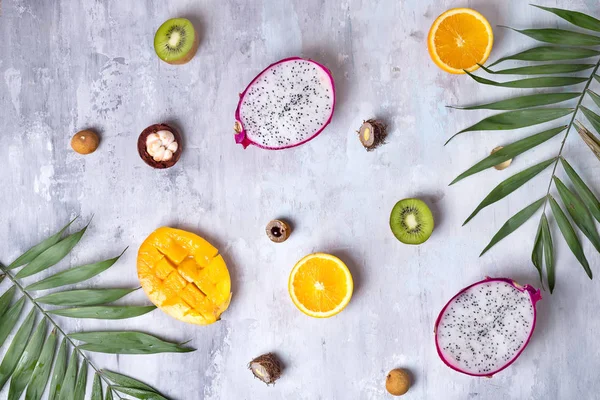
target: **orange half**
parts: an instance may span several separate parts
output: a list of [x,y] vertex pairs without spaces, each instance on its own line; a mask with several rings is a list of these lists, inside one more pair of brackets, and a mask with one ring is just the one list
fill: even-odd
[[289,293],[293,302],[300,311],[312,317],[319,318],[326,318],[335,315],[344,309],[350,301],[353,291],[353,280],[350,272],[346,265],[337,257],[323,253],[315,253],[305,257],[298,262],[291,271],[288,284]]
[[435,20],[429,32],[428,39],[428,50],[433,61],[443,70],[455,74],[464,74],[464,70],[471,72],[479,68],[478,64],[484,64],[491,52],[493,44],[493,31],[485,17],[475,10],[467,8],[455,8],[445,12]]

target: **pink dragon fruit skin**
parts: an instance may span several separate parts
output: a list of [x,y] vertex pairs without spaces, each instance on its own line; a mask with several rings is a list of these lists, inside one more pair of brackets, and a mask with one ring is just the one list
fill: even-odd
[[[434,333],[437,352],[441,360],[449,367],[457,371],[471,376],[486,377],[491,377],[511,365],[521,354],[526,347],[530,340],[534,330],[537,316],[535,307],[537,302],[542,299],[540,291],[529,285],[522,286],[510,279],[506,278],[494,278],[486,277],[486,279],[475,283],[459,291],[444,307],[441,311],[435,323]],[[460,365],[460,358],[458,363],[455,354],[453,355],[444,350],[444,346],[439,342],[442,340],[448,340],[448,333],[446,332],[446,338],[441,339],[440,334],[442,319],[447,318],[456,319],[456,312],[446,315],[446,311],[451,307],[457,303],[457,299],[461,299],[461,295],[473,293],[472,289],[487,284],[486,288],[510,285],[519,292],[527,294],[531,305],[532,311],[531,321],[525,321],[523,329],[528,331],[526,338],[518,347],[516,352],[510,355],[509,359],[503,361],[495,369],[488,371],[478,371],[468,370]],[[454,351],[459,349],[452,346],[447,346]],[[485,315],[478,317],[484,319]],[[497,310],[502,309],[497,306]],[[455,321],[450,321],[455,325]],[[485,358],[481,361],[486,362]]]
[[[236,133],[235,137],[236,143],[240,144],[245,148],[251,145],[270,150],[278,150],[295,147],[311,140],[320,134],[331,121],[335,106],[335,87],[333,78],[330,71],[324,66],[312,60],[309,60],[298,57],[290,57],[279,61],[270,65],[257,75],[240,95],[240,97],[236,111],[235,116],[236,121],[235,126]],[[310,63],[319,69],[319,71],[324,73],[327,78],[328,84],[327,90],[330,90],[331,95],[328,114],[324,116],[318,127],[314,131],[297,133],[301,138],[297,137],[285,143],[280,143],[276,145],[271,144],[259,143],[251,138],[252,133],[247,132],[244,122],[245,117],[243,114],[244,101],[256,83],[267,73],[275,67],[279,67],[285,63],[293,63],[295,62]],[[311,118],[308,113],[305,118]]]

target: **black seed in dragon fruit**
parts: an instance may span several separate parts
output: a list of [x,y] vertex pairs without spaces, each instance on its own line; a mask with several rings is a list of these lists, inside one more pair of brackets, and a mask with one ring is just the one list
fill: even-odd
[[252,145],[267,149],[276,150],[294,147],[307,142],[317,136],[330,122],[335,108],[335,90],[333,78],[329,70],[315,61],[295,57],[282,60],[269,66],[256,77],[241,94],[236,112],[235,135],[236,142],[246,147]]
[[527,345],[535,328],[536,318],[535,304],[541,299],[540,291],[528,285],[522,286],[512,280],[503,278],[487,278],[462,290],[449,301],[438,316],[435,327],[435,340],[438,353],[443,362],[454,370],[468,375],[490,377],[512,364],[520,355]]

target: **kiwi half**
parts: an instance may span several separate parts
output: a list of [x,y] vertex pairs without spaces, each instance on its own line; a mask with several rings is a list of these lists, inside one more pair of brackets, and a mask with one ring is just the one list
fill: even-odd
[[168,20],[161,25],[155,35],[154,42],[154,46],[156,53],[160,59],[170,64],[184,64],[191,60],[195,54],[197,50],[199,42],[198,36],[190,20],[183,18],[176,18]]
[[390,226],[393,233],[397,239],[403,243],[415,245],[424,243],[432,234],[434,227],[434,221],[432,213],[426,203],[419,199],[409,198],[398,201],[393,208],[390,217]]

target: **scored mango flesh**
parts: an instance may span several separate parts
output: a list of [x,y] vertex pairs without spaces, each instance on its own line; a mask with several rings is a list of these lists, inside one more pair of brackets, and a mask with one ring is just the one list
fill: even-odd
[[231,299],[231,284],[229,272],[223,258],[218,254],[218,250],[203,238],[187,231],[166,227],[161,227],[148,236],[139,248],[137,263],[138,276],[143,289],[151,301],[164,312],[181,321],[201,325],[213,324],[228,307]]

